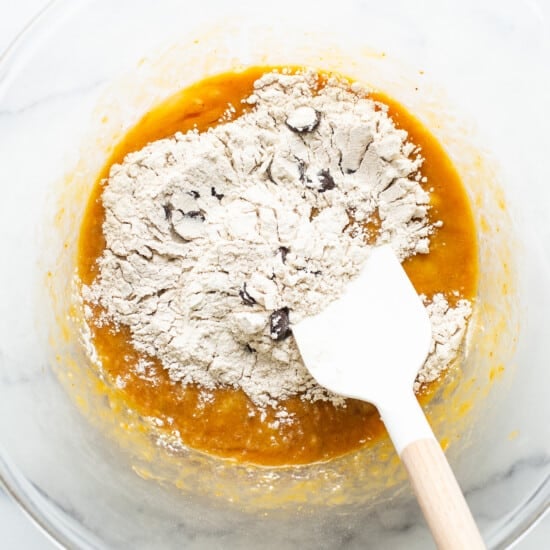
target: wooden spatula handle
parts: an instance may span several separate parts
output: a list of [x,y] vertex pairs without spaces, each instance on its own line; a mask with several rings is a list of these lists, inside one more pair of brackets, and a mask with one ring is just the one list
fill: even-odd
[[471,550],[486,549],[483,541],[459,486],[443,452],[438,442],[433,438],[414,441],[407,445],[401,453],[401,459],[408,472],[412,486],[437,546],[441,550]]

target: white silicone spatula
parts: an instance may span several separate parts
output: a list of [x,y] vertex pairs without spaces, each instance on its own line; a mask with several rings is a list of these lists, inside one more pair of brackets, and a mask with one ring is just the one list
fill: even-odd
[[413,382],[428,353],[431,339],[431,327],[427,311],[390,246],[383,246],[374,249],[359,276],[349,284],[343,296],[332,303],[319,315],[307,318],[291,327],[306,366],[318,383],[330,390],[341,395],[370,402],[377,407],[397,451],[407,471],[416,496],[437,545],[439,549],[473,550],[485,548],[484,544],[459,486],[447,461],[413,392]]

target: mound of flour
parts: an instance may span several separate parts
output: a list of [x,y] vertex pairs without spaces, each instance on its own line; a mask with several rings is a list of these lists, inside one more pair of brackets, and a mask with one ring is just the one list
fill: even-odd
[[[384,107],[365,97],[363,91],[331,78],[319,91],[315,73],[293,75],[270,72],[255,82],[253,94],[245,100],[250,109],[242,116],[202,133],[193,131],[151,143],[112,168],[103,188],[105,251],[99,259],[100,274],[91,286],[82,288],[85,301],[102,306],[105,317],[95,321],[128,325],[136,350],[159,359],[173,381],[212,389],[222,386],[240,387],[259,407],[274,406],[282,399],[298,394],[309,400],[324,399],[341,405],[343,399],[318,386],[306,370],[290,331],[290,323],[322,310],[360,270],[372,244],[390,243],[401,259],[429,252],[429,236],[434,230],[428,219],[429,198],[421,172],[422,158],[403,130],[397,129]],[[419,382],[436,378],[457,354],[470,310],[465,300],[451,309],[442,295],[430,310],[435,335],[445,333],[442,343],[435,340]]]

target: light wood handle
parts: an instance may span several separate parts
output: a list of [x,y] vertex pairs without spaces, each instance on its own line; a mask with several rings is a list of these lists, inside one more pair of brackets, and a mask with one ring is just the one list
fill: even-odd
[[414,441],[407,445],[401,453],[401,459],[408,473],[412,486],[425,518],[439,550],[481,550],[486,548],[456,479],[438,442],[433,438]]

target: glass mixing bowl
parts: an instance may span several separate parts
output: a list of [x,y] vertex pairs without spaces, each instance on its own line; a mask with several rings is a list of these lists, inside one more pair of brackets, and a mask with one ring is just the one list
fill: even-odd
[[545,124],[549,119],[548,18],[535,0],[454,3],[390,1],[245,2],[157,0],[81,1],[58,0],[51,3],[27,28],[0,61],[0,160],[3,196],[0,205],[2,255],[0,315],[0,475],[8,491],[53,538],[68,548],[250,548],[425,548],[431,541],[397,460],[387,443],[328,464],[279,469],[232,464],[190,451],[173,457],[156,451],[138,429],[130,410],[115,409],[108,389],[90,373],[78,336],[78,306],[71,291],[78,226],[94,178],[116,140],[150,107],[179,88],[210,74],[250,64],[301,64],[337,70],[389,93],[417,114],[445,146],[461,174],[473,204],[480,241],[481,280],[462,373],[445,385],[428,410],[435,430],[446,449],[489,548],[508,548],[548,509],[550,453],[548,338],[550,331],[550,194],[546,165],[550,140]]

